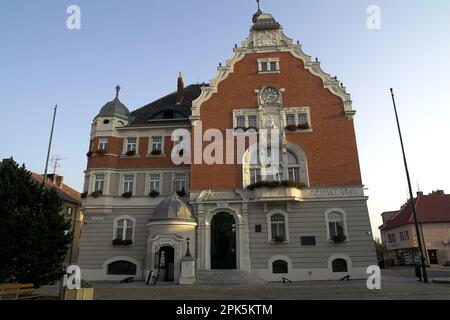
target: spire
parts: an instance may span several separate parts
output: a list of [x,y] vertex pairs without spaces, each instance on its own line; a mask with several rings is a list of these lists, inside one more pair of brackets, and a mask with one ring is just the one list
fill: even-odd
[[257,9],[258,9],[256,13],[254,14],[252,19],[253,23],[256,23],[257,19],[262,13],[262,11],[260,9],[260,0],[256,0],[257,4]]
[[120,85],[117,85],[115,89],[116,89],[116,98],[118,98],[119,94],[121,88]]
[[182,74],[180,71],[179,74],[177,84],[176,102],[178,104],[180,104],[182,102],[184,93],[184,84]]

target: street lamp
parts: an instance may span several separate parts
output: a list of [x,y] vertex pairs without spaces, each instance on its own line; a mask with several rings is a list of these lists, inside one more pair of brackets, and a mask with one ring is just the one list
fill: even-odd
[[412,206],[414,222],[415,226],[418,243],[419,246],[420,256],[424,282],[427,283],[428,279],[426,269],[425,258],[423,250],[422,243],[421,235],[416,212],[410,179],[404,148],[401,132],[394,96],[393,89],[390,89],[394,108],[396,119],[399,135],[402,151],[404,163],[407,179],[410,197]]

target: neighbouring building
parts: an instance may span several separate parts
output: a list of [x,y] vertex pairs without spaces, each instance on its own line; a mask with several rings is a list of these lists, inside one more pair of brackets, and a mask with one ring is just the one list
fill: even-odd
[[[425,256],[428,265],[450,265],[450,195],[441,190],[425,196],[422,192],[418,192],[414,202],[416,209],[417,217],[421,233]],[[390,211],[382,213],[383,224],[379,227],[384,253],[385,262],[387,266],[398,265],[407,265],[420,263],[420,257],[417,236],[414,221],[411,200],[398,211]]]
[[[80,244],[81,231],[83,219],[82,209],[81,211],[82,200],[79,192],[67,185],[63,183],[63,176],[56,174],[48,174],[45,186],[48,189],[55,189],[60,198],[63,200],[63,206],[60,213],[67,220],[71,222],[71,230],[73,233],[73,240],[65,258],[64,263],[67,265],[73,264],[78,262],[78,256]],[[31,175],[32,179],[41,184],[45,175],[32,172]]]
[[[367,266],[377,264],[375,250],[361,176],[353,120],[355,114],[350,96],[338,79],[322,71],[319,61],[305,54],[300,45],[285,35],[282,26],[269,14],[258,10],[253,17],[249,37],[233,48],[234,56],[218,69],[218,75],[208,83],[185,85],[180,74],[176,91],[131,112],[119,99],[120,86],[116,88],[116,97],[101,108],[92,123],[83,196],[84,221],[79,260],[83,278],[90,280],[119,280],[130,276],[144,280],[152,270],[160,281],[179,281],[181,260],[186,254],[188,237],[198,280],[216,279],[227,274],[225,269],[271,281],[280,281],[282,276],[294,281],[336,279],[349,275],[354,278],[365,278]],[[216,149],[227,164],[196,162],[178,165],[172,161],[173,152],[182,155],[193,155],[199,138],[204,149],[208,148],[212,139],[201,135],[209,129],[214,129],[234,141],[242,138],[247,129],[244,154],[238,159],[236,146],[229,165],[224,145]],[[264,139],[259,133],[265,129],[280,129],[278,172],[269,171],[257,156],[255,144],[250,145],[248,134]],[[172,133],[179,128],[191,133],[190,140],[181,137],[171,141]]]

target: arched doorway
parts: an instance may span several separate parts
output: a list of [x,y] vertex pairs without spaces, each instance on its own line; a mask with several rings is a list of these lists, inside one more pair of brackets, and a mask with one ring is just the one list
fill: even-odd
[[159,249],[159,258],[158,281],[174,281],[174,248],[170,246],[164,246]]
[[212,218],[211,225],[211,269],[236,269],[236,225],[234,217],[228,213],[223,212],[217,214]]

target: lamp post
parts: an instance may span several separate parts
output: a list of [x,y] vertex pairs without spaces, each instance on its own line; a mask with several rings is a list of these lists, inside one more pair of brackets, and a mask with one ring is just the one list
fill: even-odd
[[409,191],[412,208],[415,227],[418,243],[420,253],[420,257],[424,282],[424,283],[428,283],[428,279],[426,269],[425,258],[422,243],[422,239],[417,217],[412,190],[407,162],[403,143],[401,131],[397,112],[396,107],[393,90],[392,88],[390,89],[394,108],[398,131],[401,145],[404,163]]

